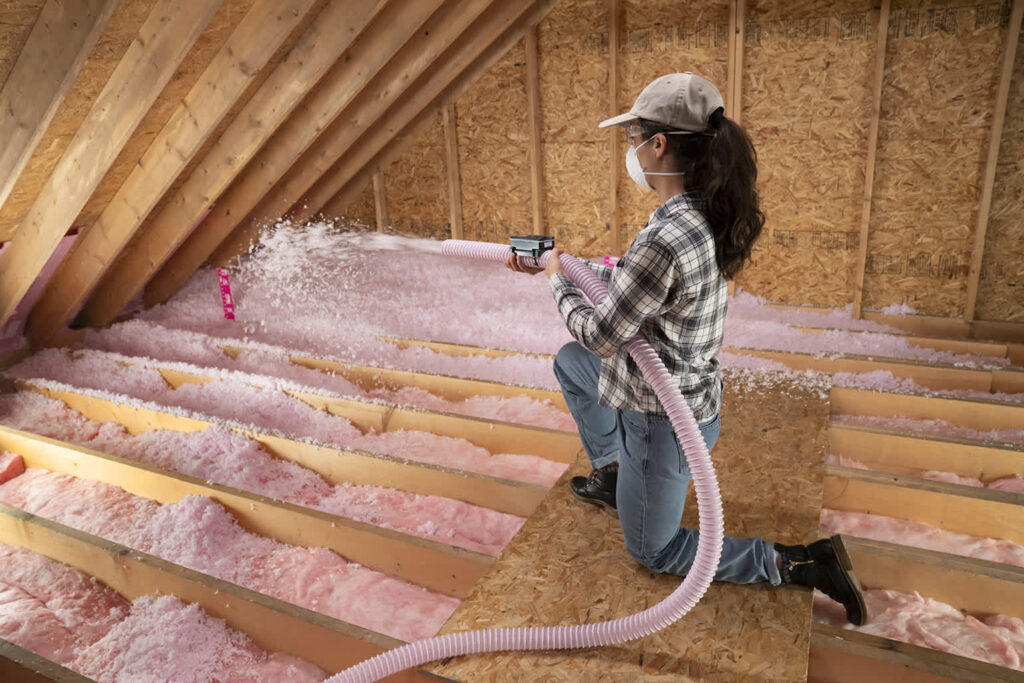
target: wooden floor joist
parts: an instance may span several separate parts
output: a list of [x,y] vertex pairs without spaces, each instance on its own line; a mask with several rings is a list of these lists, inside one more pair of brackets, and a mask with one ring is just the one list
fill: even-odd
[[904,417],[920,420],[940,420],[960,426],[978,430],[1019,429],[1024,425],[1024,404],[980,399],[958,399],[891,393],[840,387],[832,387],[830,394],[831,414],[837,415],[841,414],[872,417]]
[[0,679],[8,683],[90,683],[92,680],[6,640],[0,639]]
[[[964,354],[987,356],[995,358],[1009,358],[1008,343],[993,342],[976,340],[948,339],[933,337],[902,335],[897,335],[898,338],[915,347]],[[855,335],[869,334],[893,334],[891,333],[884,333],[843,330],[826,327],[798,326],[794,327],[802,332],[813,334],[822,334],[832,332]]]
[[[381,652],[401,645],[401,641],[267,596],[31,514],[0,504],[0,542],[21,547],[69,565],[94,577],[129,600],[156,593],[176,596],[187,603],[196,603],[212,616],[225,620],[230,627],[245,633],[258,645],[269,651],[281,651],[309,661],[330,672],[335,672]],[[388,680],[401,681],[418,681],[422,678],[412,670]]]
[[[886,589],[912,594],[916,591],[924,596],[944,602],[973,615],[1003,614],[1024,619],[1024,569],[981,560],[852,537],[845,537],[859,579],[865,588]],[[816,623],[813,627],[808,681],[827,683],[860,683],[866,680],[928,682],[946,680],[981,682],[996,681],[1024,681],[1024,673],[967,658],[918,647],[879,637],[845,630]]]
[[40,468],[122,488],[130,493],[162,503],[174,503],[189,495],[207,496],[222,505],[248,530],[292,545],[329,548],[350,560],[445,594],[463,598],[494,561],[488,556],[272,499],[237,489],[39,436],[0,425],[0,449],[23,455],[26,467]]
[[922,472],[932,470],[952,472],[960,476],[977,478],[985,482],[1012,476],[1024,476],[1024,446],[999,445],[954,437],[905,432],[837,423],[832,423],[828,433],[830,453],[859,461],[873,470],[906,476],[919,476]]
[[[262,432],[232,427],[230,428],[257,442],[273,456],[296,463],[318,473],[333,485],[345,484],[382,486],[418,494],[441,496],[520,516],[529,516],[548,489],[540,486],[367,452],[315,445]],[[77,392],[25,384],[26,388],[63,402],[89,419],[100,423],[111,422],[119,424],[133,435],[157,429],[187,432],[198,431],[211,427],[217,423],[136,406],[129,406],[113,401]]]

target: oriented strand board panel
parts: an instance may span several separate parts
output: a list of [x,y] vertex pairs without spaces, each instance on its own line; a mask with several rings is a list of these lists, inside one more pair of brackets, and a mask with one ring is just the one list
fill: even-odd
[[879,143],[865,277],[864,306],[872,309],[905,302],[923,314],[952,317],[964,314],[967,278],[1001,56],[1007,33],[1008,4],[901,0],[894,2],[890,19],[879,131]]
[[0,90],[3,87],[43,7],[45,0],[21,0],[17,2],[5,2],[0,5]]
[[842,307],[852,301],[864,186],[878,13],[873,11],[873,0],[846,0],[836,3],[815,0],[777,1],[748,2],[743,65],[742,122],[753,140],[758,155],[759,189],[766,222],[753,262],[742,273],[737,282],[748,290],[775,301]]
[[75,221],[75,225],[91,225],[99,216],[189,91],[195,84],[223,43],[252,5],[255,0],[224,0],[217,12],[203,31],[169,82],[127,142],[115,161]]
[[447,239],[450,235],[444,133],[440,113],[433,122],[410,143],[400,157],[384,169],[385,193],[391,225],[399,232],[438,239]]
[[[667,73],[689,71],[707,78],[724,94],[728,91],[729,2],[718,0],[700,0],[696,2],[679,2],[675,0],[622,0],[624,17],[619,56],[619,87],[617,112],[625,112],[630,108],[643,87],[656,78]],[[651,213],[659,204],[656,193],[639,189],[623,168],[619,187],[621,243],[625,249],[645,226]],[[626,141],[623,133],[621,158],[625,160]],[[606,179],[601,187],[608,187]]]
[[606,0],[561,0],[538,27],[541,118],[541,143],[543,172],[545,233],[555,236],[557,245],[578,256],[589,257],[610,253],[610,220],[608,132],[596,127],[608,114],[608,29]]
[[[426,666],[428,671],[459,681],[617,681],[738,680],[793,681],[805,679],[810,632],[810,592],[791,588],[715,583],[693,611],[671,626],[648,637],[617,646],[587,650],[483,655],[457,658]],[[481,628],[573,624],[619,618],[654,605],[679,585],[679,577],[654,575],[629,558],[617,520],[592,506],[577,502],[567,491],[568,477],[589,472],[589,465],[579,460],[551,491],[486,575],[443,627],[442,632]],[[727,376],[722,435],[713,452],[725,504],[725,530],[733,535],[764,536],[788,544],[816,539],[821,497],[828,407],[821,395],[782,377],[769,384]],[[690,494],[684,520],[688,524],[695,522],[695,498]]]
[[1009,94],[994,185],[992,207],[986,238],[977,302],[976,315],[979,319],[1024,322],[1024,33],[1022,33],[1016,49],[1014,72]]
[[82,67],[74,84],[61,104],[5,203],[0,209],[0,242],[10,239],[41,188],[54,168],[116,66],[135,37],[153,4],[153,0],[121,0],[112,15],[86,62]]
[[[519,42],[483,76],[473,83],[456,101],[459,158],[462,186],[464,234],[466,239],[507,244],[509,235],[532,233],[530,181],[528,154],[528,135],[525,51],[523,41]],[[438,185],[438,191],[444,191],[444,185]]]
[[[329,219],[335,220],[341,229],[376,230],[376,221],[374,197],[372,183],[368,182],[358,199],[345,209],[340,216],[328,216]],[[443,190],[443,186],[438,186],[438,191]]]

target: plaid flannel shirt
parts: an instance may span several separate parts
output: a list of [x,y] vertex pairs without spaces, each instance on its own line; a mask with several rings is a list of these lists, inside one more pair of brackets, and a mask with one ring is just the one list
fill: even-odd
[[634,361],[623,347],[641,330],[676,381],[699,423],[713,419],[720,410],[721,392],[717,354],[722,342],[727,303],[727,284],[717,268],[714,240],[703,212],[706,205],[700,192],[676,195],[657,209],[615,268],[587,262],[591,269],[609,285],[609,296],[595,308],[565,274],[549,279],[555,300],[570,333],[581,345],[602,358],[598,390],[600,404],[612,409],[625,409],[664,415],[665,411]]

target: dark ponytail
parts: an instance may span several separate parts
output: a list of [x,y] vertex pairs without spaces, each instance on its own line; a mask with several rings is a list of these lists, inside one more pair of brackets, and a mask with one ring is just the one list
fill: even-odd
[[[725,279],[732,279],[740,272],[751,254],[752,248],[763,228],[765,217],[759,206],[759,197],[755,186],[757,174],[755,150],[749,137],[739,125],[725,117],[722,110],[718,109],[709,117],[707,133],[701,134],[665,136],[682,173],[687,191],[703,191],[707,204],[706,215],[715,240],[717,265]],[[658,123],[641,121],[645,139],[673,130]]]

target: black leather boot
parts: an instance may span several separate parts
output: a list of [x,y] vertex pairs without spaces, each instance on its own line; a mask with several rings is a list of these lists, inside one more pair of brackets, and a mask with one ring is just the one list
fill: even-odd
[[822,539],[807,546],[787,546],[776,543],[775,548],[780,554],[780,574],[784,584],[792,584],[816,588],[844,606],[848,620],[855,625],[863,625],[867,618],[867,612],[860,585],[852,571],[852,563],[841,536],[836,534],[830,538]]
[[570,488],[572,492],[578,499],[601,507],[614,516],[618,516],[616,505],[616,492],[618,463],[613,463],[602,468],[593,470],[588,477],[577,476],[572,478],[570,482]]

